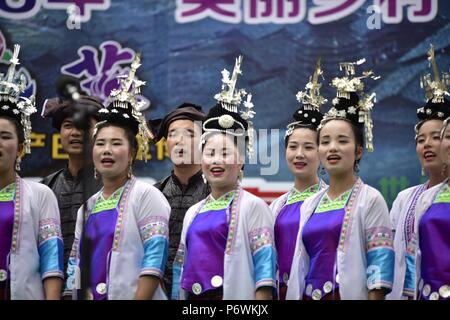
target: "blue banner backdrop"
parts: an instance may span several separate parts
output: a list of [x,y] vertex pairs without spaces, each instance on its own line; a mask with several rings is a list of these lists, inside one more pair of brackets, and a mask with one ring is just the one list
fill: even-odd
[[[78,77],[86,91],[104,99],[116,85],[116,76],[125,72],[135,53],[142,52],[142,66],[138,71],[139,78],[147,82],[142,95],[151,103],[146,112],[146,118],[158,118],[186,100],[199,104],[207,110],[215,103],[214,95],[220,91],[221,69],[232,69],[236,55],[244,54],[243,73],[237,84],[252,93],[257,114],[254,120],[256,129],[280,129],[280,138],[259,136],[260,143],[272,146],[267,159],[261,153],[257,164],[246,165],[245,182],[250,189],[269,199],[288,187],[292,177],[285,164],[283,139],[285,128],[297,106],[296,93],[303,89],[313,69],[317,58],[321,56],[325,80],[322,93],[331,101],[336,92],[329,86],[331,79],[339,74],[339,62],[356,60],[363,57],[367,59],[363,70],[372,69],[382,78],[376,82],[368,82],[367,89],[377,93],[377,102],[373,111],[375,152],[364,155],[360,173],[364,181],[379,189],[390,205],[400,190],[423,181],[415,152],[414,131],[416,108],[424,104],[424,94],[419,85],[419,76],[430,71],[426,58],[431,43],[435,45],[438,64],[442,70],[448,70],[450,65],[449,47],[450,43],[450,2],[433,0],[402,1],[398,0],[313,0],[144,0],[120,1],[98,0],[26,0],[20,1],[0,0],[0,67],[4,73],[14,44],[19,43],[22,47],[20,55],[21,70],[30,81],[27,94],[36,94],[39,114],[45,99],[56,95],[55,82],[62,72]],[[64,165],[65,156],[59,145],[58,136],[51,128],[50,122],[35,115],[33,119],[33,149],[23,162],[23,176],[41,177]],[[169,174],[171,167],[164,144],[152,146],[148,162],[137,164],[137,174],[158,180]],[[276,175],[261,176],[261,168],[276,168]],[[280,157],[279,166],[275,163],[277,150]]]

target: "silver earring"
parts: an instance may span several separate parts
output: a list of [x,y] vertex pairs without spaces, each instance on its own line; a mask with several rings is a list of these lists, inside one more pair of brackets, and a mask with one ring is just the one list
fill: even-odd
[[421,174],[422,176],[426,176],[426,172],[424,167],[421,167]]
[[444,163],[441,174],[443,175],[441,176],[447,176],[448,165],[445,163]]
[[244,175],[244,173],[242,169],[241,169],[238,176],[238,180],[241,182],[242,182]]
[[320,167],[319,174],[323,176],[324,174],[325,176],[326,172],[324,166],[320,165],[319,169]]
[[356,163],[355,166],[355,172],[358,173],[359,173],[360,170],[359,163]]
[[207,181],[205,176],[202,172],[202,177],[204,184],[207,184]]
[[131,179],[133,174],[132,169],[132,163],[129,164],[128,173],[128,179]]
[[15,170],[18,172],[21,170],[20,165],[21,161],[21,157],[17,157],[15,166]]
[[94,179],[97,180],[98,180],[99,176],[97,169],[94,167]]

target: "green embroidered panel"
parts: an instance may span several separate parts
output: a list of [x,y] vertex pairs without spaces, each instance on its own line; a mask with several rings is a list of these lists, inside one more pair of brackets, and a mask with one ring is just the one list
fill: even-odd
[[294,188],[292,192],[290,194],[287,201],[286,200],[286,205],[288,205],[302,201],[303,201],[310,196],[319,191],[319,184],[316,184],[312,186],[301,192]]
[[319,204],[315,212],[316,213],[320,213],[344,208],[347,202],[352,190],[350,190],[333,200],[330,200],[326,192],[321,199]]
[[206,212],[209,211],[215,211],[225,209],[229,206],[234,197],[236,192],[232,191],[215,200],[210,195],[207,199],[206,202],[203,207],[199,212],[200,213]]
[[120,201],[122,193],[125,187],[121,187],[112,194],[108,199],[104,199],[104,198],[101,192],[100,196],[97,199],[94,207],[92,211],[92,215],[93,214],[104,211],[113,209],[117,207]]
[[5,189],[0,190],[0,202],[7,202],[12,201],[14,200],[15,192],[15,183],[13,183],[3,188]]
[[435,203],[450,203],[450,188],[447,183],[441,190],[437,196],[434,202]]

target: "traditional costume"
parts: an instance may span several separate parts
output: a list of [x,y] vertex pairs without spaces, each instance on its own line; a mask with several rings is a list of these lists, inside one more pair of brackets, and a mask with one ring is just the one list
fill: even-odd
[[[77,289],[80,289],[81,269],[84,257],[80,254],[83,250],[82,239],[89,238],[90,249],[85,252],[90,252],[89,281],[87,292],[88,299],[100,300],[133,299],[137,288],[139,277],[144,276],[152,276],[162,279],[167,256],[168,236],[168,223],[170,212],[170,206],[162,193],[153,186],[137,181],[135,177],[131,176],[124,185],[117,190],[106,200],[103,196],[103,190],[91,197],[87,204],[86,214],[84,218],[82,208],[79,209],[73,246],[68,265],[68,277],[65,294],[72,294],[74,299],[79,298]],[[97,125],[106,122],[130,128],[133,133],[139,136],[142,155],[145,153],[152,135],[148,128],[144,117],[140,111],[135,96],[139,91],[139,87],[145,83],[135,79],[135,73],[140,64],[140,59],[138,54],[133,62],[128,77],[120,81],[120,88],[112,91],[110,95],[111,101],[107,107],[100,109],[100,121]],[[152,299],[167,299],[160,284]]]
[[[273,219],[270,209],[264,201],[244,190],[240,186],[235,190],[231,191],[216,200],[210,195],[204,200],[191,207],[187,212],[184,221],[180,244],[173,268],[173,281],[172,298],[177,299],[255,299],[255,291],[261,287],[270,287],[276,292],[276,253],[273,240]],[[248,138],[247,151],[251,157],[253,150],[253,128],[250,119],[255,115],[251,98],[243,89],[235,90],[236,80],[241,71],[242,55],[237,59],[231,79],[227,70],[222,71],[223,91],[214,97],[220,102],[210,110],[203,125],[202,145],[211,133],[226,133],[238,138]],[[244,103],[246,110],[238,113],[241,98],[246,95],[247,99]]]
[[[413,236],[415,223],[415,211],[418,200],[422,193],[428,189],[429,181],[425,183],[411,187],[399,193],[393,204],[390,214],[393,225],[395,229],[394,246],[396,255],[395,276],[394,286],[392,292],[388,298],[390,299],[413,298],[415,294],[416,284],[414,273]],[[437,90],[443,89],[442,93],[446,91],[446,85],[439,82],[439,71],[435,82],[431,81],[431,75],[426,75],[421,81],[421,86],[426,89],[426,105],[417,109],[417,115],[420,121],[415,125],[416,138],[418,134],[418,128],[425,122],[431,120],[444,120],[450,116],[450,104]],[[429,61],[436,73],[437,65],[434,56],[434,50],[432,47],[429,53]],[[408,268],[411,272],[406,272]]]
[[[277,251],[278,263],[278,278],[280,289],[280,300],[284,300],[286,292],[298,232],[300,220],[300,208],[305,199],[326,187],[326,183],[320,180],[319,183],[311,186],[301,192],[294,187],[289,191],[273,201],[270,206],[275,218],[275,243]],[[294,121],[288,125],[285,139],[291,135],[296,128],[309,128],[315,131],[323,118],[320,108],[326,101],[320,94],[320,90],[321,84],[317,82],[322,74],[320,66],[320,61],[318,61],[314,74],[310,79],[309,83],[305,87],[305,91],[300,91],[297,95],[297,100],[301,105],[297,111],[293,114]]]
[[[45,299],[43,281],[48,278],[53,277],[63,278],[63,246],[57,201],[52,191],[47,187],[41,184],[22,180],[17,173],[14,182],[0,191],[0,300]],[[24,153],[30,153],[31,115],[36,112],[34,97],[28,98],[19,96],[25,91],[26,85],[24,75],[17,75],[15,69],[19,62],[18,57],[20,46],[15,45],[8,72],[5,78],[0,74],[0,116],[15,120],[20,124],[24,137]],[[20,154],[16,164],[16,171],[20,170],[20,160],[24,154]]]
[[[425,300],[450,300],[450,189],[447,180],[422,193],[417,200],[413,220],[414,232],[408,242],[402,237],[398,250],[407,248],[402,263],[397,266],[396,271],[400,289],[403,280],[404,292],[416,299]],[[426,91],[428,101],[426,105],[421,111],[429,115],[436,114],[440,120],[445,116],[444,129],[450,120],[450,102],[444,97],[449,94],[447,87],[450,83],[450,77],[448,73],[440,74],[434,58],[434,51],[433,46],[428,55],[433,69],[434,81],[430,74],[424,76],[421,82]]]
[[407,264],[406,279],[410,279],[413,284],[415,298],[421,300],[450,300],[450,219],[449,215],[450,211],[450,190],[448,179],[442,183],[431,188],[423,193],[418,199],[415,214],[415,224],[414,233],[407,254],[411,256],[411,263]]
[[[382,196],[377,190],[365,184],[358,178],[352,188],[332,201],[328,196],[327,188],[306,199],[300,210],[300,226],[288,285],[287,299],[300,299],[311,300],[367,299],[369,290],[384,289],[389,292],[392,286],[393,278],[394,254],[392,243],[392,232],[387,205]],[[333,79],[332,84],[337,90],[337,96],[333,101],[333,106],[324,116],[318,130],[329,120],[345,120],[365,131],[366,147],[369,151],[373,151],[372,138],[372,122],[370,114],[373,104],[374,93],[369,96],[363,92],[364,86],[361,79],[368,77],[374,78],[371,72],[366,72],[360,77],[355,76],[355,66],[366,61],[361,60],[355,63],[341,63],[340,67],[346,71],[345,77]]]

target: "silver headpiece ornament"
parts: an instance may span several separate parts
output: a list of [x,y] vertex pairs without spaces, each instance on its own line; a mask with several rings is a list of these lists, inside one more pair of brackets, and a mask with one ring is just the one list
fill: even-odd
[[[304,110],[314,110],[320,113],[320,107],[328,101],[320,94],[320,90],[322,85],[319,81],[319,77],[323,77],[323,71],[321,68],[321,61],[320,57],[317,61],[315,70],[312,76],[310,76],[309,81],[306,85],[304,91],[299,91],[296,96],[297,101],[302,105]],[[287,129],[288,129],[285,135],[285,138],[293,133],[296,125],[302,124],[302,121],[296,121],[288,124]]]
[[[147,122],[141,111],[145,102],[137,100],[136,96],[141,93],[141,87],[147,83],[136,78],[136,71],[141,65],[140,53],[137,53],[131,65],[130,73],[127,75],[118,76],[119,88],[112,90],[108,98],[107,106],[111,106],[109,110],[106,106],[98,111],[101,113],[119,113],[118,109],[129,109],[128,105],[131,105],[131,113],[134,119],[138,122],[139,126],[138,125],[139,130],[137,135],[139,142],[141,157],[146,160],[145,156],[149,149],[148,143],[154,139],[154,135],[148,127]],[[129,118],[129,116],[126,112],[121,112],[124,118]]]
[[[236,120],[230,114],[225,114],[218,117],[207,119],[203,124],[203,130],[206,132],[202,135],[201,142],[202,145],[205,141],[205,136],[211,132],[224,132],[236,136],[243,136],[247,134],[249,139],[248,141],[247,150],[250,159],[254,154],[254,150],[253,146],[254,142],[254,131],[253,122],[250,120],[255,117],[254,105],[252,102],[252,94],[247,93],[245,89],[236,89],[236,84],[238,75],[242,75],[241,64],[242,64],[243,56],[241,55],[236,58],[233,72],[230,80],[230,72],[225,69],[222,72],[222,91],[214,96],[214,97],[220,104],[222,108],[230,112],[238,114],[238,110],[243,98],[247,98],[243,103],[245,109],[240,111],[239,112],[242,119],[247,121],[248,127],[247,132],[245,132],[245,128],[243,124]],[[206,128],[206,125],[213,121],[218,121],[219,125],[223,130],[212,128]],[[242,129],[236,132],[229,130],[235,123]]]
[[239,111],[237,109],[241,102],[243,97],[247,94],[245,89],[240,89],[236,90],[236,84],[238,75],[242,75],[241,64],[242,64],[243,56],[241,55],[236,58],[234,69],[231,80],[229,71],[225,69],[221,72],[222,74],[222,91],[213,97],[221,104],[223,108],[231,112],[237,113]]
[[[20,122],[23,128],[24,138],[24,151],[19,157],[18,164],[25,153],[29,154],[31,151],[30,144],[31,146],[31,141],[30,137],[32,132],[31,121],[30,119],[31,115],[37,111],[35,107],[35,99],[34,95],[29,98],[20,96],[26,91],[26,77],[22,74],[16,74],[16,66],[20,64],[19,59],[20,45],[16,44],[14,46],[14,50],[6,76],[4,74],[0,74],[0,105],[1,111],[11,113],[17,117],[20,113]],[[8,102],[16,106],[15,107],[2,103],[4,102]]]
[[[377,81],[380,77],[374,75],[373,71],[364,71],[361,76],[355,76],[356,72],[356,66],[360,65],[366,62],[364,58],[354,62],[348,62],[340,63],[340,71],[345,71],[345,76],[341,78],[337,77],[332,80],[331,86],[337,89],[337,95],[332,102],[335,105],[325,114],[320,126],[319,129],[328,121],[334,119],[346,119],[347,113],[351,114],[355,114],[358,112],[359,116],[358,123],[364,123],[366,142],[366,148],[368,152],[373,152],[373,122],[371,116],[371,112],[376,101],[376,93],[368,94],[364,93],[364,83],[361,79],[370,78]],[[346,110],[337,110],[334,106],[339,104],[339,99],[350,99],[350,93],[355,93],[359,95],[359,105],[351,106]]]
[[305,91],[299,91],[296,96],[298,102],[304,105],[308,105],[314,108],[319,112],[320,107],[328,101],[320,94],[320,90],[322,85],[319,81],[319,77],[323,77],[323,71],[321,68],[321,59],[319,58],[316,64],[316,67],[314,73],[310,78],[308,82],[305,87]]
[[432,103],[444,103],[444,96],[450,96],[450,94],[448,91],[447,86],[450,85],[450,77],[449,73],[445,72],[440,73],[435,57],[435,52],[434,47],[432,44],[428,54],[428,60],[433,72],[434,79],[432,79],[432,75],[429,73],[423,76],[420,81],[421,88],[425,89],[425,94],[427,101],[431,100]]

